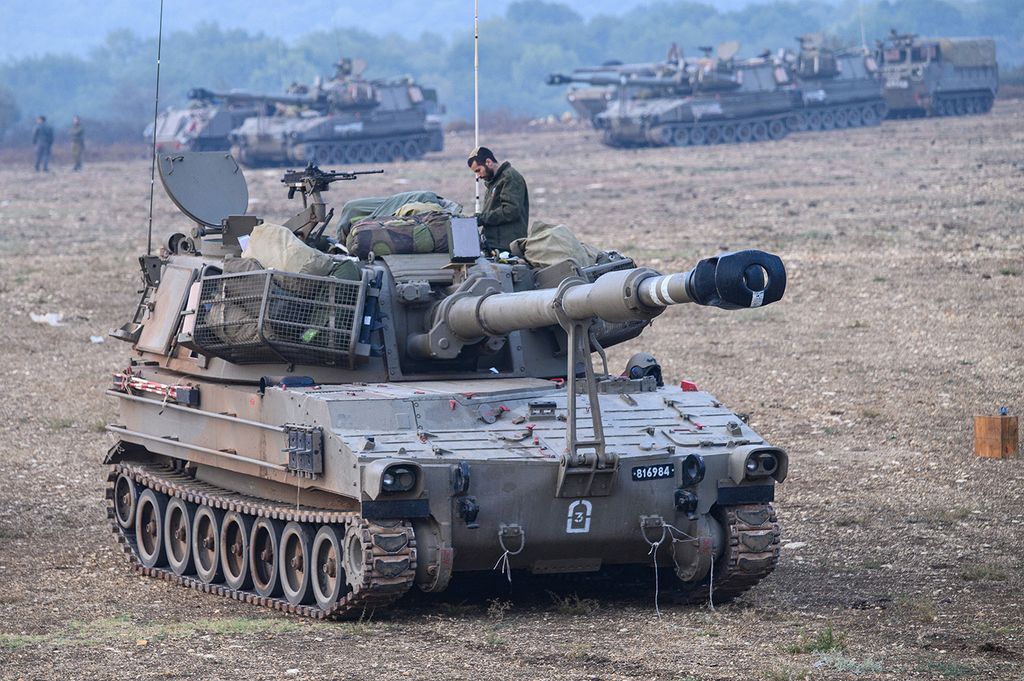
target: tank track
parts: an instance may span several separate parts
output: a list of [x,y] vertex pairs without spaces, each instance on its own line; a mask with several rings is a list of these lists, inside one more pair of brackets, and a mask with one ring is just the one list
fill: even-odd
[[[712,602],[719,603],[733,600],[772,573],[779,562],[781,532],[776,513],[771,504],[748,504],[722,507],[720,519],[724,530],[725,544],[723,555],[714,561]],[[696,585],[685,589],[680,595],[682,602],[696,605],[706,602],[708,598],[708,579],[706,578]]]
[[793,124],[793,131],[822,131],[860,127],[870,127],[879,125],[889,111],[883,99],[830,106],[807,107],[798,113]]
[[[197,480],[185,473],[163,465],[132,463],[121,463],[113,466],[108,474],[106,491],[107,513],[111,528],[135,572],[196,590],[297,615],[319,619],[336,619],[357,618],[377,608],[388,606],[405,594],[413,584],[416,571],[416,546],[413,530],[409,522],[397,521],[390,525],[368,522],[357,513],[319,509],[301,509],[280,503],[234,493]],[[179,497],[189,502],[227,511],[233,511],[253,517],[264,517],[286,522],[293,521],[310,525],[314,532],[319,525],[332,524],[347,532],[359,532],[363,540],[362,581],[325,610],[317,605],[294,604],[283,598],[263,596],[251,590],[234,589],[222,583],[207,583],[194,576],[177,574],[168,567],[146,567],[141,563],[134,534],[118,525],[114,503],[114,484],[122,473],[142,489],[147,488],[171,497]]]
[[994,101],[994,95],[989,91],[981,92],[966,92],[936,95],[930,108],[919,107],[890,110],[887,115],[891,119],[897,119],[918,118],[928,116],[937,117],[986,114],[991,111]]
[[[647,141],[656,146],[697,146],[778,140],[784,138],[795,126],[792,113],[754,117],[736,120],[665,124],[652,127],[646,133]],[[609,141],[613,136],[606,137],[606,143],[614,145],[614,141]]]
[[384,138],[346,141],[326,141],[304,143],[307,149],[312,149],[316,163],[327,164],[385,163],[401,160],[413,160],[422,158],[424,154],[435,146],[429,134],[421,133],[390,136]]

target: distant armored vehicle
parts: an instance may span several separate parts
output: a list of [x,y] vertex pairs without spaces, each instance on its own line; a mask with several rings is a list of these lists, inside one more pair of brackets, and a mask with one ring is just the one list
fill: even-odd
[[996,59],[995,41],[989,38],[922,38],[912,34],[900,34],[895,31],[884,41],[880,41],[878,52],[884,83],[884,96],[888,105],[890,118],[917,116],[941,116],[983,113],[990,111],[998,89],[998,65]]
[[711,58],[711,48],[703,48],[705,57],[692,63],[680,63],[677,68],[652,75],[641,73],[551,75],[548,82],[553,84],[576,83],[616,88],[616,94],[604,111],[591,117],[594,126],[603,131],[605,143],[614,146],[674,145],[684,146],[781,139],[800,126],[796,112],[799,94],[794,86],[787,84],[788,74],[765,59],[737,60],[738,42],[720,45],[716,58]]
[[[220,97],[200,88],[188,91],[189,104],[181,108],[170,108],[160,113],[155,123],[157,151],[173,151],[178,150],[207,151],[226,150],[230,149],[229,132],[241,125],[247,118],[259,115],[268,115],[273,112],[273,105],[267,102],[238,96],[234,92],[222,93]],[[152,124],[146,128],[145,137],[152,143],[153,128]]]
[[800,50],[798,54],[785,53],[782,62],[789,71],[792,79],[800,93],[802,109],[798,114],[798,127],[802,130],[827,130],[876,125],[886,116],[887,108],[882,92],[881,77],[874,57],[858,49],[833,50],[825,46],[821,36],[809,35],[799,38]]
[[[201,591],[311,617],[356,617],[397,600],[414,585],[430,593],[445,590],[453,574],[494,569],[542,574],[614,572],[624,567],[662,567],[691,600],[730,600],[772,573],[780,554],[780,528],[771,502],[789,467],[786,452],[765,442],[742,418],[691,382],[668,386],[655,359],[644,352],[633,357],[622,373],[609,371],[603,349],[633,338],[669,306],[691,303],[729,309],[760,307],[781,299],[787,281],[780,258],[753,250],[705,259],[690,271],[664,275],[609,253],[589,264],[567,259],[536,267],[527,258],[498,261],[481,257],[475,220],[452,220],[447,241],[384,230],[378,256],[332,256],[308,246],[330,220],[320,193],[348,176],[311,167],[284,175],[286,187],[310,203],[282,227],[243,214],[248,196],[243,175],[226,155],[180,152],[159,157],[160,176],[173,200],[197,224],[170,239],[163,253],[140,258],[145,289],[133,319],[113,335],[131,345],[130,361],[112,379],[119,414],[108,429],[117,440],[108,452],[108,516],[130,562],[140,573]],[[413,255],[425,238],[433,247]]]
[[443,132],[438,115],[440,111],[435,91],[421,87],[409,79],[389,81],[367,81],[360,76],[365,65],[361,60],[346,68],[347,59],[339,63],[336,77],[294,101],[258,95],[252,97],[279,102],[282,106],[273,116],[255,116],[246,120],[230,134],[233,154],[241,164],[259,165],[315,162],[337,164],[381,162],[416,159],[428,151],[443,151]]

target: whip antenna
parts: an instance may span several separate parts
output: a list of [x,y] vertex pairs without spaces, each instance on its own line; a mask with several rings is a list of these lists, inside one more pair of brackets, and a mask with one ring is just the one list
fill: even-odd
[[148,229],[147,238],[147,256],[151,254],[153,216],[155,181],[156,152],[157,146],[157,125],[159,108],[160,72],[162,44],[162,23],[164,2],[161,0],[159,13],[158,46],[156,65],[156,78],[153,125],[153,133],[151,153],[151,176],[149,202]]
[[[474,150],[479,148],[479,30],[478,26],[479,8],[479,0],[474,0]],[[480,213],[480,179],[478,176],[475,181],[475,212]]]
[[862,45],[862,49],[865,55],[869,54],[866,42],[862,1],[858,0],[858,9],[860,28]]

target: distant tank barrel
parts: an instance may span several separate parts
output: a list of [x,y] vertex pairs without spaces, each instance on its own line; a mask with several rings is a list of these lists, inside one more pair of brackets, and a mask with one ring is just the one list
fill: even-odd
[[748,249],[703,260],[689,272],[661,275],[649,268],[614,271],[604,275],[591,284],[565,283],[557,288],[509,293],[500,293],[478,286],[452,295],[437,308],[432,329],[427,333],[411,335],[408,346],[410,354],[423,358],[453,358],[463,346],[486,336],[502,336],[516,330],[537,328],[597,318],[612,322],[644,321],[655,317],[670,305],[688,303],[734,309],[765,306],[782,298],[786,284],[785,268],[779,256]]
[[221,101],[228,104],[240,105],[249,104],[276,104],[314,107],[324,104],[322,97],[316,94],[271,94],[257,93],[241,90],[215,91],[204,88],[194,88],[187,93],[190,99],[205,101]]
[[641,76],[629,74],[613,75],[607,73],[581,74],[550,74],[546,82],[550,85],[581,84],[596,86],[607,86],[630,85],[653,87],[674,87],[684,84],[688,84],[687,78],[674,77],[646,75]]

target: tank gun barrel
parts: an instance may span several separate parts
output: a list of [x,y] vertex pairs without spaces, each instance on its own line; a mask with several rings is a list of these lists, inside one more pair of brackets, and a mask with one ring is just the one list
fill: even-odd
[[429,332],[409,337],[409,353],[422,358],[452,358],[466,345],[487,336],[502,336],[516,330],[568,324],[598,318],[613,322],[622,322],[652,319],[670,305],[689,303],[731,309],[758,307],[780,300],[786,287],[785,267],[778,256],[754,250],[745,250],[703,260],[689,272],[661,275],[649,268],[614,271],[604,275],[591,284],[571,279],[554,289],[500,293],[496,282],[483,278],[468,279],[461,290],[445,299],[435,312],[433,326]]
[[296,94],[266,94],[239,90],[223,91],[216,91],[203,88],[194,88],[188,92],[188,98],[203,101],[222,101],[228,104],[276,104],[314,107],[323,104],[321,96],[315,94],[300,95]]
[[550,85],[561,85],[577,83],[598,86],[634,85],[652,87],[674,87],[687,82],[685,73],[681,73],[682,77],[646,75],[631,75],[624,73],[617,75],[613,75],[606,73],[598,74],[550,74],[546,82]]

